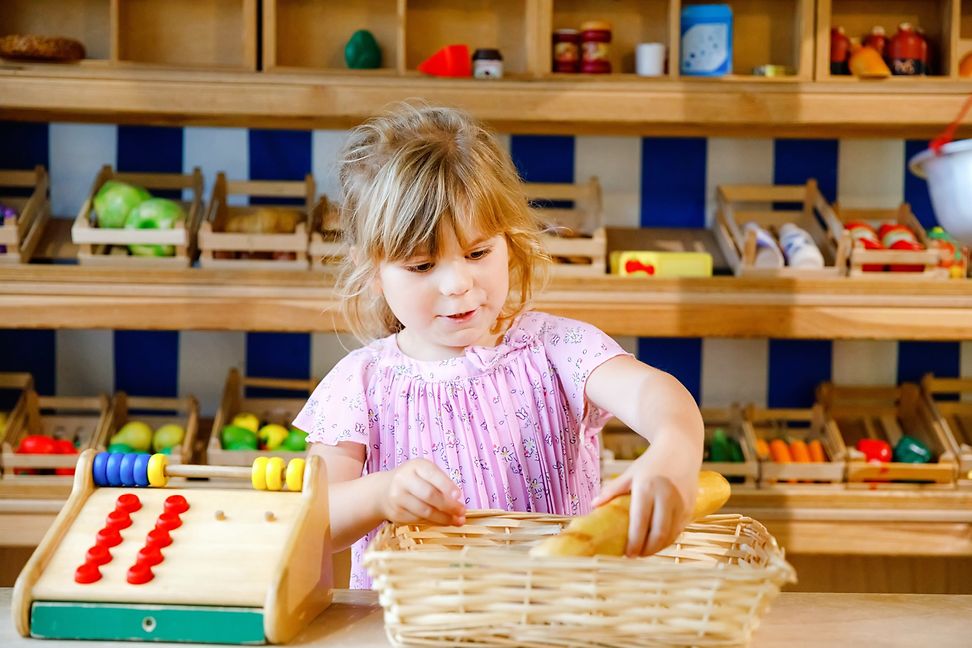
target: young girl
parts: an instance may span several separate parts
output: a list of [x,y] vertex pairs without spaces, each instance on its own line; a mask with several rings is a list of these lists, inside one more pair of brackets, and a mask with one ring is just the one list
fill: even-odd
[[[702,455],[703,423],[693,397],[671,376],[635,360],[595,326],[528,310],[532,287],[547,260],[539,240],[539,231],[510,158],[483,127],[453,109],[406,106],[352,130],[339,171],[344,195],[343,224],[350,255],[339,282],[346,317],[357,337],[372,342],[341,360],[319,385],[294,422],[313,444],[309,452],[324,459],[330,484],[331,533],[335,552],[353,544],[351,588],[370,588],[370,580],[361,563],[364,550],[382,521],[463,525],[467,508],[489,508],[577,515],[622,493],[633,493],[627,555],[651,554],[669,544],[680,532],[693,505]],[[600,492],[598,433],[612,414],[651,441],[651,449]]]

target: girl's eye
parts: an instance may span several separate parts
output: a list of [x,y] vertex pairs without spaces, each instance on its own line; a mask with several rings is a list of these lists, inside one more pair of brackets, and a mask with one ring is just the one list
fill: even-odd
[[422,263],[406,266],[407,270],[411,272],[418,273],[424,273],[432,270],[433,264],[429,262],[424,262],[426,263]]
[[485,248],[477,250],[472,252],[468,255],[470,259],[475,260],[482,259],[490,253],[491,249],[489,248]]

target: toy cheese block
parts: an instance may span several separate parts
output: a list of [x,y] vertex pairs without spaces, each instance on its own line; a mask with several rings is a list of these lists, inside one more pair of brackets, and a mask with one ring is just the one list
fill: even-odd
[[711,277],[713,264],[711,255],[704,252],[627,251],[615,251],[610,254],[611,273],[615,275],[637,277]]
[[[288,642],[331,603],[331,555],[326,475],[321,459],[283,461],[279,458],[261,458],[250,467],[169,465],[165,455],[101,453],[86,449],[79,458],[70,497],[16,581],[11,608],[19,634],[38,638],[251,644]],[[243,481],[240,487],[165,487],[171,477],[214,478]]]

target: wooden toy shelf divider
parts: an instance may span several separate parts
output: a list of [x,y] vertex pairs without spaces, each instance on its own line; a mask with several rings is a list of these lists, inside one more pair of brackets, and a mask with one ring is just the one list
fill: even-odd
[[2,480],[21,480],[25,483],[48,480],[68,482],[73,478],[69,474],[51,475],[26,474],[28,470],[43,470],[72,469],[78,461],[78,454],[20,454],[16,452],[21,440],[28,435],[47,435],[59,439],[71,439],[79,452],[89,448],[103,450],[104,446],[100,443],[110,425],[113,414],[108,396],[104,394],[90,397],[40,396],[31,388],[25,392],[24,406],[16,421],[9,423],[2,445]]
[[[728,437],[739,443],[744,460],[740,462],[726,462],[704,461],[701,469],[715,471],[745,486],[755,486],[758,479],[758,465],[754,450],[744,430],[742,412],[738,405],[726,408],[702,408],[702,415],[705,426],[705,442],[707,446],[711,443],[716,429],[722,428]],[[601,471],[603,479],[611,479],[622,473],[636,459],[648,449],[649,443],[644,437],[629,429],[616,419],[611,419],[602,432]]]
[[597,177],[591,177],[586,183],[524,183],[524,191],[528,199],[534,206],[542,223],[549,228],[541,238],[546,251],[554,260],[552,275],[572,277],[602,276],[606,273],[607,239],[603,222],[603,205],[601,187]]
[[[231,368],[227,377],[221,402],[215,416],[207,448],[207,463],[216,465],[249,466],[259,456],[279,456],[286,460],[303,457],[305,452],[254,450],[235,450],[223,449],[221,441],[221,431],[238,413],[247,412],[255,414],[262,424],[277,423],[289,429],[291,423],[317,385],[317,381],[313,378],[306,380],[252,377],[242,376],[236,368]],[[246,388],[262,388],[287,391],[302,395],[298,397],[246,397]]]
[[958,463],[958,486],[964,488],[972,487],[972,378],[939,378],[930,373],[922,378],[922,392],[935,420],[939,434],[949,442]]
[[315,210],[316,218],[311,234],[308,252],[312,267],[316,269],[336,270],[336,264],[345,254],[344,245],[341,241],[342,234],[340,228],[340,206],[329,200],[326,196],[322,195]]
[[[47,172],[43,166],[38,165],[35,169],[28,171],[6,170],[0,171],[0,203],[16,210],[19,215],[10,219],[4,219],[0,215],[0,244],[4,249],[0,254],[0,263],[28,263],[41,238],[46,224],[50,217],[50,205],[48,195],[49,182]],[[30,196],[13,196],[5,194],[8,189],[29,190]]]
[[789,445],[790,441],[801,440],[807,443],[818,439],[822,444],[827,461],[822,463],[780,463],[768,458],[760,458],[759,467],[760,475],[759,480],[760,488],[786,487],[791,488],[796,482],[809,488],[843,488],[847,452],[844,444],[834,426],[828,423],[823,408],[817,405],[810,408],[763,408],[751,404],[746,407],[743,422],[744,434],[755,449],[758,438],[768,444],[775,439],[781,439]]
[[[925,488],[954,489],[958,466],[951,446],[935,423],[934,416],[916,383],[904,383],[899,386],[845,386],[823,383],[817,388],[817,401],[824,409],[829,424],[834,425],[847,449],[847,473],[848,487],[892,489],[920,489]],[[856,446],[859,439],[877,439],[887,441],[893,449],[905,433],[927,444],[936,460],[936,463],[869,462]]]
[[[81,264],[124,268],[151,267],[190,267],[195,253],[196,233],[202,211],[203,177],[198,167],[188,174],[114,172],[110,166],[106,165],[101,168],[83,205],[71,228],[71,240],[79,246],[78,259]],[[94,199],[102,185],[109,180],[115,180],[144,188],[155,196],[158,191],[190,191],[191,195],[189,201],[177,200],[185,213],[185,221],[177,221],[173,229],[135,229],[99,227],[94,209]],[[138,256],[129,253],[129,245],[166,245],[175,247],[174,256]]]
[[[146,423],[155,431],[162,425],[174,423],[182,427],[185,433],[182,442],[172,448],[167,460],[173,464],[190,463],[192,459],[194,444],[198,436],[199,420],[199,408],[197,399],[193,396],[174,398],[135,396],[119,391],[114,396],[112,403],[113,416],[105,429],[103,438],[99,440],[99,446],[109,447],[111,437],[115,434],[128,422],[137,420]],[[156,448],[149,448],[150,453],[156,452]]]
[[[837,203],[827,215],[826,222],[831,236],[837,241],[845,241],[849,248],[849,269],[848,273],[850,277],[866,277],[870,279],[886,277],[925,279],[949,279],[949,269],[939,267],[939,251],[932,249],[928,249],[929,241],[925,230],[912,211],[909,204],[903,203],[896,209],[847,209]],[[851,236],[844,228],[845,224],[856,221],[868,222],[876,231],[882,223],[893,222],[909,228],[918,240],[926,249],[919,251],[895,250],[891,249],[873,250],[865,249],[861,243],[854,243]],[[913,266],[917,271],[893,270],[889,267],[882,271],[865,271],[864,266]]]
[[[33,388],[33,378],[30,373],[22,372],[1,372],[0,377],[0,393],[4,393],[5,401],[13,403],[6,412],[6,420],[0,423],[0,444],[4,441],[7,433],[15,429],[19,429],[23,424],[23,419],[26,415],[26,393]],[[14,392],[16,396],[11,396],[9,392]]]
[[[205,218],[199,230],[200,265],[204,267],[254,269],[307,270],[309,266],[308,256],[309,230],[320,217],[317,210],[322,206],[315,201],[316,185],[310,173],[302,181],[270,180],[232,181],[220,171],[215,181]],[[274,199],[303,199],[303,206],[282,203],[241,206],[228,204],[230,196],[256,197]],[[265,231],[264,225],[279,227],[292,218],[296,220],[293,229],[286,227],[276,231]],[[236,228],[234,221],[241,224],[240,231],[227,231]]]
[[[737,276],[774,277],[836,277],[845,275],[850,243],[840,238],[835,246],[821,222],[830,209],[815,180],[808,180],[805,185],[729,185],[717,187],[716,221],[713,225],[714,235],[727,261]],[[779,238],[779,227],[786,223],[797,225],[808,232],[822,253],[825,266],[819,269],[784,266],[779,268],[756,267],[757,243],[755,233],[744,229],[745,224],[751,220]],[[798,209],[774,207],[774,203],[800,204]]]

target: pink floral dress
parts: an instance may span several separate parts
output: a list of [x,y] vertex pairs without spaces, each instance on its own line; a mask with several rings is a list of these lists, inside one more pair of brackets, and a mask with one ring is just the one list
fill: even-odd
[[[591,325],[538,312],[527,312],[518,317],[497,347],[468,347],[463,356],[441,361],[419,361],[406,356],[398,348],[394,334],[350,353],[323,379],[296,418],[293,425],[308,432],[308,442],[334,444],[345,441],[366,445],[365,474],[392,469],[413,458],[424,458],[440,466],[463,491],[467,509],[487,508],[572,515],[586,513],[600,484],[598,433],[610,416],[585,400],[585,383],[592,370],[610,358],[627,354],[613,339]],[[362,555],[377,528],[352,545],[351,588],[370,588],[372,582],[362,564]]]

